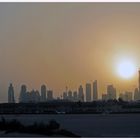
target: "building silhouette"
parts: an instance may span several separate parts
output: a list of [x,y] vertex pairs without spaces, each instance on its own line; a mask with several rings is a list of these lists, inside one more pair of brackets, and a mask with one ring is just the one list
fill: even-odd
[[21,88],[19,100],[19,102],[24,103],[28,102],[28,98],[26,85],[22,85]]
[[72,101],[73,100],[72,91],[70,89],[68,92],[68,100]]
[[114,85],[108,85],[107,88],[107,93],[108,99],[116,99],[116,89],[112,86]]
[[138,72],[139,74],[139,78],[138,82],[139,88],[139,95],[140,93],[140,68]]
[[63,92],[63,100],[66,100],[67,98],[67,93],[65,92]]
[[97,81],[96,79],[93,83],[93,100],[98,100],[98,92]]
[[137,88],[135,88],[134,93],[134,100],[140,100],[140,96],[139,89]]
[[73,94],[73,101],[78,101],[78,95],[77,91],[74,91]]
[[92,84],[88,83],[86,85],[86,102],[90,102],[91,100],[91,85]]
[[78,89],[78,101],[84,102],[84,94],[82,85],[80,85]]
[[119,98],[120,98],[125,101],[132,101],[133,99],[133,93],[131,92],[125,91],[124,95],[123,93],[121,93],[119,94]]
[[32,90],[32,91],[28,93],[28,98],[29,98],[28,102],[36,103],[40,102],[40,95],[38,90],[34,91],[36,90]]
[[47,100],[49,101],[53,100],[53,91],[52,90],[48,90],[47,93]]
[[65,92],[63,92],[63,100],[67,100],[67,93]]
[[43,85],[41,87],[41,99],[40,100],[41,102],[45,102],[46,100],[46,90],[47,92],[46,87],[47,86]]
[[124,95],[125,95],[125,101],[132,101],[132,94],[133,96],[132,92],[130,92],[126,91]]
[[12,83],[10,83],[10,85],[8,89],[8,103],[15,103],[14,92],[14,86],[13,88]]

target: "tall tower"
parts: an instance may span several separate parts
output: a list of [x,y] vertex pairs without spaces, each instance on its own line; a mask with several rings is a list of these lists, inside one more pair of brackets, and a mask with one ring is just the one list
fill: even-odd
[[108,99],[116,99],[116,88],[113,87],[113,85],[108,85],[107,88],[107,93]]
[[68,100],[72,101],[73,97],[72,96],[72,91],[70,89],[68,92]]
[[81,84],[80,87],[78,89],[78,100],[82,102],[84,102],[84,97],[83,88]]
[[90,102],[91,100],[91,85],[92,84],[88,83],[86,85],[86,102]]
[[53,100],[53,91],[52,90],[48,90],[47,93],[47,100],[49,101]]
[[19,101],[20,102],[24,102],[22,103],[27,102],[27,98],[26,93],[27,95],[27,90],[26,85],[22,85],[21,88],[20,96]]
[[140,93],[140,68],[139,70],[139,95]]
[[47,86],[43,85],[41,87],[41,102],[45,102],[46,100],[46,87]]
[[14,89],[12,85],[12,83],[10,83],[10,85],[8,89],[8,103],[15,103],[14,94]]
[[96,79],[93,83],[93,100],[98,100],[98,90],[97,85],[97,81]]

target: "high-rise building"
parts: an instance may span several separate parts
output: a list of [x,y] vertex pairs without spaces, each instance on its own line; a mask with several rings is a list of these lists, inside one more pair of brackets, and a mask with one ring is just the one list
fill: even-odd
[[92,84],[88,83],[86,85],[86,102],[90,102],[91,100],[91,85]]
[[63,92],[63,100],[66,100],[67,98],[67,93],[65,92]]
[[34,102],[32,103],[40,102],[40,96],[39,91],[32,90],[29,94],[29,102]]
[[19,102],[26,103],[28,99],[26,98],[28,98],[27,95],[27,90],[26,85],[22,85],[21,88],[19,100]]
[[47,99],[48,101],[53,100],[53,91],[52,90],[48,90],[47,93]]
[[41,87],[41,100],[39,101],[44,102],[46,101],[46,87],[47,86],[43,85]]
[[82,102],[84,102],[84,97],[83,88],[81,84],[78,90],[78,100]]
[[72,96],[72,91],[70,89],[68,92],[68,100],[72,101],[73,97]]
[[93,100],[98,100],[98,92],[97,81],[96,79],[93,83]]
[[108,99],[116,99],[116,89],[112,86],[114,85],[108,85],[107,87],[107,91]]
[[73,94],[73,99],[74,101],[78,101],[78,96],[77,91],[74,91]]
[[41,98],[41,97],[38,90],[35,91],[36,98],[36,102],[40,102]]
[[14,92],[14,86],[13,88],[12,83],[10,83],[10,85],[8,89],[8,103],[15,103]]
[[139,95],[140,93],[140,68],[139,71],[139,83],[138,81],[139,87]]
[[138,88],[135,88],[134,93],[134,100],[140,100],[140,96]]
[[31,101],[31,94],[28,90],[26,93],[26,103],[32,102]]

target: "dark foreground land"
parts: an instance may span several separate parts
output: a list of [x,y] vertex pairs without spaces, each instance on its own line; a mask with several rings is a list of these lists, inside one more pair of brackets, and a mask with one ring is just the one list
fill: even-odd
[[[132,137],[130,138],[136,137],[140,137],[140,114],[58,114],[54,115],[46,114],[38,115],[40,114],[32,115],[28,114],[24,115],[20,115],[1,115],[8,121],[15,119],[17,120],[26,126],[32,125],[35,122],[39,123],[41,122],[47,124],[48,124],[49,121],[53,119],[54,120],[60,124],[62,128],[74,134],[72,137],[78,136],[85,137],[104,137],[102,138],[109,137]],[[15,133],[2,134],[0,133],[1,138],[2,137],[9,137],[7,136],[14,137],[35,137],[38,135],[36,134],[29,135],[27,134],[21,135],[19,134],[15,136]],[[60,135],[58,137],[67,137],[69,136]],[[57,137],[57,135],[56,136],[53,137]],[[45,136],[48,137],[50,136]]]

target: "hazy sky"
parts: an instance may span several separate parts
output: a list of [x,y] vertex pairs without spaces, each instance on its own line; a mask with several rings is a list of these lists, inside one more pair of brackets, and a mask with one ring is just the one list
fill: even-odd
[[40,90],[40,86],[45,83],[48,88],[53,90],[55,95],[60,95],[64,90],[66,85],[72,90],[76,90],[81,83],[85,89],[85,82],[92,82],[97,79],[100,95],[106,92],[106,87],[108,84],[112,84],[116,87],[118,92],[133,90],[138,85],[137,80],[137,72],[134,77],[128,80],[125,80],[119,77],[116,73],[116,64],[124,57],[133,59],[134,63],[136,63],[136,67],[140,68],[140,4],[138,3],[133,4],[127,3],[59,3],[27,3],[29,4],[21,3],[18,4],[14,3],[1,3],[0,6],[0,102],[7,101],[7,94],[9,83],[12,82],[15,89],[16,100],[19,95],[21,84],[26,84],[29,90],[36,89]]

